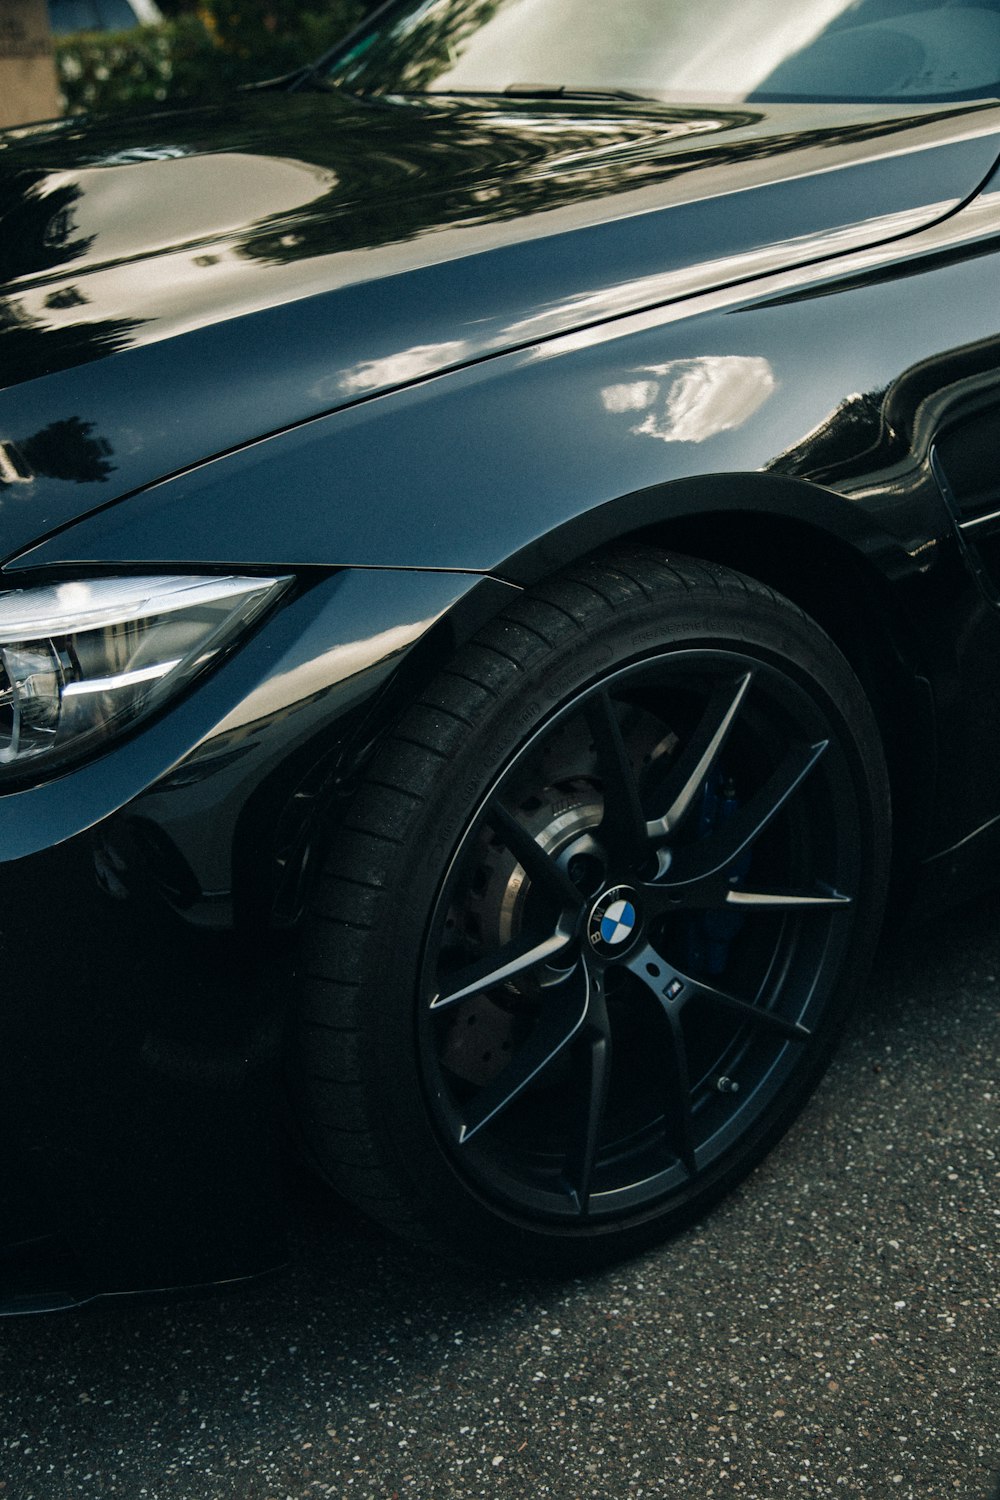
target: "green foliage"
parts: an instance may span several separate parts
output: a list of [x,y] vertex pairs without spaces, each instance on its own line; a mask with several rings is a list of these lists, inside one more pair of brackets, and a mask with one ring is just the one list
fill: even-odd
[[203,0],[196,14],[179,15],[161,25],[114,33],[83,33],[56,39],[56,59],[67,112],[105,112],[170,103],[218,100],[240,84],[283,74],[312,59],[334,43],[359,20],[363,10],[362,0],[327,0],[322,13],[301,10],[290,0]]
[[224,60],[201,20],[190,15],[161,25],[116,33],[88,32],[56,38],[56,65],[67,112],[113,112],[129,106],[152,106],[167,100],[217,96],[220,91],[219,69]]

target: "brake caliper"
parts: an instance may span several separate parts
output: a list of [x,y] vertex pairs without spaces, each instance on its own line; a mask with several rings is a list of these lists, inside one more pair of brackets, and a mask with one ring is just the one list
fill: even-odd
[[[728,962],[731,945],[746,920],[744,914],[736,910],[718,909],[692,914],[688,924],[686,961],[691,975],[717,976],[723,973]],[[715,770],[707,777],[701,791],[697,823],[698,840],[708,837],[736,813],[740,806],[734,780],[721,770]],[[729,885],[736,887],[744,878],[749,868],[752,853],[748,850],[734,864],[729,873]]]

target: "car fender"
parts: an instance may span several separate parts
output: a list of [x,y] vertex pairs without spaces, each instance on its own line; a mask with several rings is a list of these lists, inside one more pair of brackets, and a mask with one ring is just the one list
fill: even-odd
[[[109,506],[10,560],[11,575],[69,564],[174,564],[239,561],[241,565],[451,568],[522,579],[535,571],[531,559],[567,555],[558,542],[567,526],[592,545],[706,505],[789,515],[840,538],[889,573],[927,568],[926,543],[949,532],[949,514],[927,464],[934,429],[964,397],[972,349],[978,383],[998,379],[1000,329],[983,329],[993,304],[995,264],[978,250],[1000,218],[1000,191],[993,189],[966,212],[892,247],[865,251],[608,322],[432,377],[247,445]],[[930,371],[911,396],[911,409],[888,411],[912,370]]]

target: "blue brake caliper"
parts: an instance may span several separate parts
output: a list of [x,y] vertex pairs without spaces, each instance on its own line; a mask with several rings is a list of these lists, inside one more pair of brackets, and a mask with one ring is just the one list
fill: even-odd
[[[719,909],[693,913],[688,920],[686,938],[688,972],[694,975],[719,976],[727,965],[731,945],[746,919],[740,911]],[[706,779],[701,791],[697,820],[697,838],[701,839],[709,836],[738,811],[739,803],[733,780],[721,771],[715,770]],[[730,884],[736,885],[746,876],[752,855],[748,849],[734,864],[729,873]]]

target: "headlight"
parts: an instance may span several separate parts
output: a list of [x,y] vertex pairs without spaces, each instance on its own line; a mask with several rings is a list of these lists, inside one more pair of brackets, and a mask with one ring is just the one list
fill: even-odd
[[204,669],[292,581],[288,578],[164,576],[72,581],[0,594],[0,776],[29,766],[41,772],[66,760],[102,749],[109,738],[154,711]]

